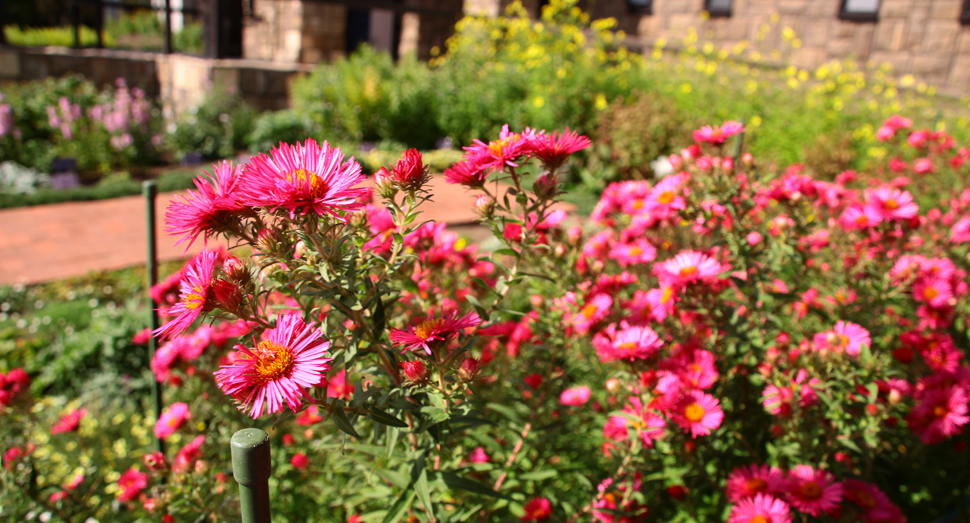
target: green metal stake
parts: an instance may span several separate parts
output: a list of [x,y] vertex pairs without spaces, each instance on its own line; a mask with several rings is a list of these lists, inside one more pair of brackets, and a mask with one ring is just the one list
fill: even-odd
[[[733,155],[734,162],[736,162],[740,159],[743,142],[744,132],[738,134],[735,144]],[[743,124],[743,120],[740,120],[739,123]]]
[[242,523],[271,523],[270,499],[268,481],[272,471],[269,436],[263,431],[254,427],[237,431],[231,438],[231,452],[233,475],[239,486]]
[[[156,236],[155,203],[157,192],[157,187],[154,181],[145,181],[143,185],[143,192],[146,202],[146,216],[147,270],[149,289],[156,284],[158,278]],[[156,421],[162,413],[162,397],[161,384],[153,377],[152,384],[152,395]],[[150,312],[150,328],[152,332],[159,328],[159,319],[155,304],[149,292],[148,300]],[[156,350],[156,339],[152,334],[148,340],[149,348],[149,364],[154,358]],[[155,445],[158,452],[165,453],[164,441],[156,436]]]

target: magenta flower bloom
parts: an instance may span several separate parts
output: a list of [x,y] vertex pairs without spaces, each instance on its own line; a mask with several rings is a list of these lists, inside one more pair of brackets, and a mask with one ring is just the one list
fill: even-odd
[[215,301],[212,286],[213,273],[219,256],[219,252],[206,250],[194,259],[194,264],[189,266],[180,284],[180,292],[179,301],[167,313],[177,317],[154,331],[153,335],[163,339],[178,335],[185,331],[202,313],[210,311],[214,306]]
[[201,447],[205,441],[205,435],[199,435],[179,450],[173,463],[173,470],[177,472],[188,472],[192,467],[195,461],[201,454]]
[[662,346],[662,342],[656,332],[647,327],[637,326],[625,326],[618,332],[615,325],[611,325],[594,336],[593,344],[602,361],[633,361],[639,359],[647,359],[656,354]]
[[856,204],[847,208],[840,217],[840,222],[843,227],[847,229],[864,229],[874,227],[882,222],[882,214],[872,207]]
[[723,420],[724,414],[718,400],[712,396],[697,390],[687,391],[673,408],[670,414],[671,419],[682,428],[691,432],[692,438],[702,435],[708,435],[713,430],[717,429]]
[[246,208],[239,202],[238,188],[242,170],[230,162],[224,161],[214,165],[214,176],[204,171],[205,176],[199,176],[193,181],[199,191],[188,191],[187,196],[177,196],[169,205],[166,211],[166,233],[173,235],[182,235],[175,245],[188,241],[185,248],[187,250],[201,234],[206,243],[212,236],[233,231],[236,220],[236,214]]
[[651,191],[645,200],[645,211],[661,219],[675,217],[678,210],[686,209],[686,204],[682,195],[683,191],[684,177],[680,175],[671,175],[660,181]]
[[118,500],[124,502],[130,501],[136,498],[140,492],[148,486],[148,475],[139,471],[135,466],[121,474],[117,482],[119,489],[117,495]]
[[946,307],[953,296],[952,288],[949,281],[941,278],[927,277],[917,279],[913,287],[913,296],[916,301],[924,302],[932,307],[939,308]]
[[585,404],[589,401],[591,394],[591,389],[587,386],[583,385],[564,390],[561,394],[560,399],[560,404],[567,406],[581,406]]
[[622,267],[639,264],[646,264],[656,259],[657,253],[656,248],[645,238],[640,237],[628,243],[618,243],[614,245],[609,254],[609,258],[617,260]]
[[238,344],[235,348],[238,352],[232,364],[222,366],[214,373],[217,383],[223,391],[239,402],[241,409],[249,409],[248,414],[255,419],[266,413],[270,414],[282,411],[285,403],[295,414],[301,410],[303,398],[310,399],[307,388],[327,385],[326,375],[331,359],[325,356],[331,344],[312,323],[306,324],[297,314],[286,314],[279,317],[276,328],[266,331],[261,342],[251,349]]
[[572,317],[570,322],[579,334],[585,334],[597,323],[608,315],[613,302],[609,295],[601,293],[594,296],[585,302],[587,303]]
[[524,514],[521,518],[521,521],[528,523],[529,522],[535,522],[543,520],[549,517],[552,513],[552,505],[549,499],[543,497],[530,499],[524,506]]
[[728,499],[735,502],[761,494],[775,494],[783,491],[785,484],[784,474],[777,468],[764,465],[751,464],[734,469],[728,478],[726,488]]
[[525,153],[530,142],[534,137],[534,132],[525,135],[511,132],[505,123],[500,133],[499,138],[486,144],[476,139],[471,146],[465,147],[465,160],[479,169],[487,172],[502,171],[506,166],[517,167],[515,160]]
[[529,139],[526,148],[530,154],[541,159],[548,170],[552,171],[561,166],[570,155],[588,147],[591,143],[589,138],[572,131],[567,127],[563,133],[555,131],[550,135],[540,132]]
[[869,332],[861,326],[853,323],[840,320],[836,324],[835,329],[817,334],[813,338],[813,344],[816,351],[828,350],[837,353],[844,352],[852,356],[860,354],[863,345],[871,346],[871,340]]
[[730,137],[745,131],[741,123],[734,121],[726,121],[720,126],[705,126],[698,130],[694,131],[693,136],[694,140],[699,143],[709,143],[717,145],[723,144]]
[[800,511],[816,517],[821,513],[836,508],[840,503],[843,496],[843,487],[841,483],[835,481],[831,473],[821,470],[816,470],[807,465],[799,465],[788,472],[787,497],[792,506]]
[[333,148],[325,141],[322,146],[312,139],[307,139],[305,144],[292,145],[281,143],[279,147],[272,149],[269,156],[262,154],[252,158],[245,168],[240,190],[244,205],[267,207],[273,210],[284,208],[289,212],[290,218],[312,212],[318,215],[329,215],[339,220],[345,221],[336,211],[354,211],[362,205],[357,199],[366,194],[367,189],[353,187],[365,181],[360,164],[351,158],[345,162],[340,148]]
[[712,282],[722,270],[721,264],[712,258],[700,252],[694,251],[682,251],[677,256],[662,263],[656,264],[654,270],[660,280],[671,285],[684,285],[697,282]]
[[81,408],[79,409],[74,409],[61,417],[52,427],[50,431],[52,435],[68,432],[72,432],[78,429],[81,418],[83,418],[86,413],[86,409]]
[[845,498],[859,506],[863,510],[870,521],[879,522],[892,521],[897,508],[882,491],[872,485],[857,479],[848,479],[843,482]]
[[465,185],[471,187],[480,187],[484,185],[489,173],[486,169],[482,168],[473,162],[468,160],[464,160],[454,164],[449,168],[444,171],[445,178],[448,183]]
[[451,316],[436,318],[433,315],[423,321],[416,326],[412,326],[405,330],[392,330],[390,334],[391,341],[396,345],[404,347],[402,353],[409,350],[413,352],[420,348],[424,350],[430,356],[433,350],[442,346],[463,329],[479,325],[481,321],[479,317],[472,312],[460,318],[455,311]]
[[[611,416],[607,421],[604,427],[604,437],[609,440],[624,441],[631,437],[639,436],[645,447],[652,447],[654,442],[663,436],[666,423],[662,417],[653,411],[645,408],[639,398],[631,397],[628,404],[624,407],[622,415]],[[631,429],[634,433],[630,434]]]
[[157,437],[161,439],[165,439],[175,433],[184,422],[192,417],[187,404],[183,402],[179,402],[171,405],[162,412],[154,427],[154,432]]
[[728,523],[791,523],[792,519],[789,506],[784,502],[769,495],[758,493],[757,495],[743,499],[734,506],[729,517]]
[[881,188],[871,189],[866,191],[866,208],[883,220],[907,220],[917,215],[919,210],[918,206],[914,201],[912,196],[909,192],[889,187],[879,187]]
[[970,422],[968,415],[968,397],[964,390],[958,386],[947,386],[949,387],[927,389],[920,397],[920,401],[907,418],[911,428],[920,438],[923,443],[930,444],[940,442],[951,436],[958,434],[963,431],[961,427]]

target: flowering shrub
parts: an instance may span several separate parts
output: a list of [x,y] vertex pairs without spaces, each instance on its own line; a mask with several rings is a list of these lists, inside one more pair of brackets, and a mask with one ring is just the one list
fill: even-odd
[[[935,166],[890,182],[845,171],[834,182],[814,180],[795,166],[778,175],[761,169],[750,154],[732,157],[724,152],[745,128],[730,121],[696,130],[693,144],[667,159],[675,170],[660,181],[610,184],[584,230],[555,205],[568,157],[591,143],[573,132],[504,129],[490,142],[475,141],[443,176],[477,192],[476,207],[502,247],[486,255],[437,223],[419,221],[429,173],[419,152],[411,150],[373,176],[375,199],[357,163],[326,143],[283,144],[241,168],[222,162],[198,182],[198,190],[168,208],[167,229],[186,244],[225,235],[244,248],[233,254],[209,249],[151,292],[167,321],[155,334],[164,340],[151,365],[156,378],[166,384],[167,410],[141,426],[171,443],[168,454],[138,452],[118,462],[105,493],[117,499],[112,517],[133,519],[144,511],[177,520],[233,513],[225,463],[228,437],[237,428],[256,423],[274,437],[273,510],[283,520],[397,521],[402,520],[643,521],[899,521],[935,517],[965,501],[970,369],[967,364],[967,255],[970,191],[960,187],[937,209],[919,198],[965,176],[970,153],[943,133],[912,130],[899,118],[886,121],[885,144],[903,161],[924,157]],[[26,481],[38,460],[29,453],[38,429],[11,436],[10,481]],[[94,406],[75,404],[63,409],[52,433],[82,428]],[[39,483],[58,494],[51,507],[74,507],[67,475]],[[540,171],[528,185],[523,172]]]
[[49,170],[55,156],[75,158],[79,172],[103,174],[114,168],[150,164],[157,159],[156,147],[161,144],[160,126],[161,120],[160,111],[149,102],[141,88],[129,88],[120,78],[115,88],[98,92],[92,84],[77,76],[56,80],[29,83],[5,92],[0,99],[0,158],[45,171]]

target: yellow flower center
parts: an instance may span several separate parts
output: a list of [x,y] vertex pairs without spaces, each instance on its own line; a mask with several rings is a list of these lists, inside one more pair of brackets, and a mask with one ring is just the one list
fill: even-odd
[[295,361],[294,355],[287,347],[279,345],[269,341],[262,341],[252,352],[253,368],[257,376],[264,381],[269,381],[277,379],[289,373],[293,366]]
[[924,297],[928,300],[932,300],[938,296],[940,292],[936,288],[932,287],[928,287],[923,291]]
[[616,502],[616,497],[614,493],[607,493],[604,497],[604,498],[607,502],[611,504],[615,504]]
[[197,285],[192,287],[192,292],[185,296],[183,300],[183,305],[189,309],[195,309],[201,307],[205,304],[205,291],[199,286]]
[[588,319],[593,317],[599,309],[593,304],[589,304],[582,308],[581,312],[584,317]]
[[697,268],[693,266],[689,266],[687,267],[683,267],[679,272],[679,276],[682,277],[689,277],[696,273],[697,272]]
[[669,204],[673,202],[675,197],[674,192],[667,190],[669,191],[664,191],[659,194],[657,198],[657,201],[662,204]]
[[325,196],[328,191],[326,184],[316,173],[310,172],[302,169],[296,169],[285,176],[288,182],[301,186],[307,186],[311,194],[314,198],[319,198]]
[[944,417],[948,414],[948,410],[944,406],[940,405],[935,407],[933,412],[936,417]]
[[687,406],[684,412],[684,416],[690,421],[694,423],[701,421],[704,417],[706,413],[705,409],[700,404],[695,402]]
[[764,479],[760,478],[751,478],[746,481],[745,486],[746,491],[750,494],[754,494],[765,491],[767,488],[767,483]]
[[749,523],[769,523],[767,518],[764,516],[759,514],[755,516],[749,520]]
[[434,335],[436,329],[440,327],[442,320],[440,319],[435,319],[431,320],[427,320],[418,325],[415,329],[415,335],[422,339],[426,340]]
[[900,206],[898,202],[894,199],[889,198],[891,199],[887,199],[884,203],[884,207],[887,209],[891,210],[895,210],[899,208]]
[[626,343],[622,343],[617,347],[621,350],[632,354],[636,349],[637,345],[635,342],[628,342]]
[[660,301],[662,304],[666,304],[672,299],[673,289],[672,287],[663,288],[663,292]]
[[855,220],[856,225],[862,226],[868,224],[869,222],[868,216],[864,214],[860,214]]
[[821,497],[823,492],[821,487],[816,482],[812,481],[806,481],[800,485],[799,490],[801,497],[812,500],[817,499]]
[[506,149],[515,143],[520,139],[520,135],[516,134],[511,134],[504,139],[497,140],[490,142],[488,147],[490,152],[496,157],[500,157],[504,156]]
[[639,210],[643,208],[645,204],[643,200],[634,200],[632,206],[635,210]]
[[632,247],[629,251],[629,255],[632,256],[639,256],[643,253],[643,249],[639,247]]

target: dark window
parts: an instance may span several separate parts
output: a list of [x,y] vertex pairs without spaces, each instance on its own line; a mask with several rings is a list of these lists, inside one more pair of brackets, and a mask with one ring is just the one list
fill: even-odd
[[970,0],[964,0],[963,7],[961,13],[960,20],[961,24],[970,25]]
[[652,14],[652,0],[626,0],[627,5],[629,13],[646,14]]
[[730,17],[732,13],[732,8],[733,0],[705,0],[705,10],[713,17]]
[[843,0],[842,7],[838,17],[844,20],[861,21],[877,21],[879,8],[881,0]]

